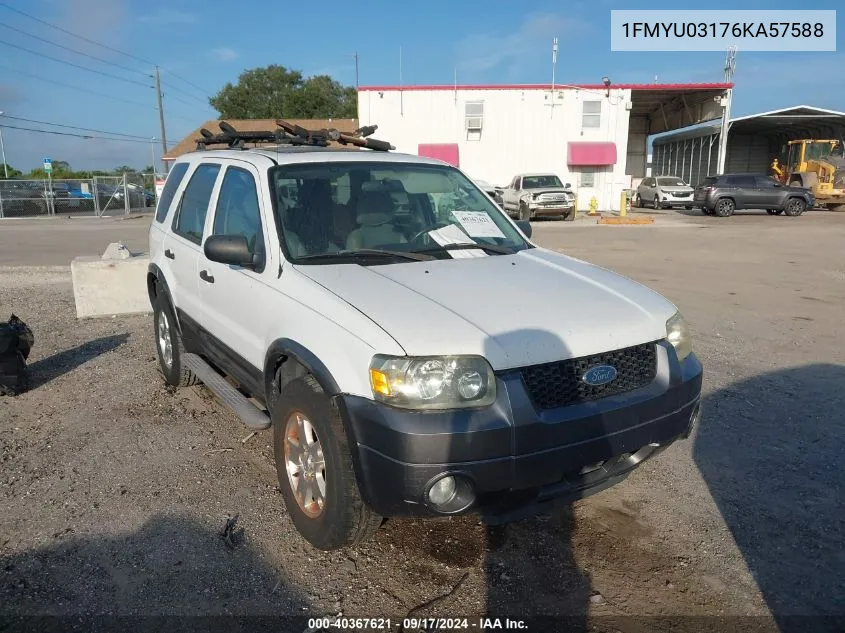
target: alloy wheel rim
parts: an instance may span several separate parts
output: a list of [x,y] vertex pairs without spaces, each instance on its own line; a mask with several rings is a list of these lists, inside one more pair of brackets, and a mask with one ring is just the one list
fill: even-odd
[[158,342],[159,348],[163,362],[168,369],[172,366],[173,357],[169,321],[166,314],[160,312],[158,322]]
[[298,505],[305,515],[312,519],[320,516],[324,512],[326,501],[326,470],[325,461],[320,440],[314,427],[308,418],[302,412],[296,411],[289,416],[285,426],[284,442],[285,466],[291,491]]

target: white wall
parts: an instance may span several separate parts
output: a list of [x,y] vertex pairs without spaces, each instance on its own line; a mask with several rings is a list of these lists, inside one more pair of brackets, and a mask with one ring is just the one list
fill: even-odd
[[[470,176],[498,185],[506,185],[515,174],[526,172],[552,172],[577,189],[580,209],[588,209],[591,196],[596,195],[600,209],[618,209],[621,190],[631,185],[626,169],[629,114],[624,104],[631,99],[630,90],[611,90],[609,98],[604,90],[594,91],[567,89],[555,90],[555,107],[550,107],[552,97],[546,88],[525,89],[434,90],[420,89],[373,91],[365,90],[358,93],[360,125],[378,124],[379,128],[374,137],[391,141],[401,152],[417,154],[419,143],[458,143],[460,155],[460,168]],[[599,169],[594,187],[581,187],[578,168],[567,166],[567,143],[584,141],[615,142],[617,149],[617,164]],[[465,103],[479,101],[484,103],[483,131],[477,140],[472,138],[465,125]],[[603,102],[600,127],[582,129],[582,103],[586,100]]]

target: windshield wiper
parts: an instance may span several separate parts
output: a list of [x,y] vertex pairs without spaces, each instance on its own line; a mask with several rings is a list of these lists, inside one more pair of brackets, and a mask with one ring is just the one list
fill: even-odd
[[415,261],[429,261],[435,259],[435,257],[419,252],[410,252],[375,249],[357,249],[350,251],[340,251],[333,253],[322,253],[297,257],[295,261],[310,261],[332,259],[341,259],[361,256],[362,257],[385,257]]
[[425,253],[443,250],[449,251],[454,250],[464,250],[477,249],[499,254],[512,254],[516,252],[515,248],[505,246],[482,244],[457,243],[453,244],[449,244],[412,251],[414,253]]

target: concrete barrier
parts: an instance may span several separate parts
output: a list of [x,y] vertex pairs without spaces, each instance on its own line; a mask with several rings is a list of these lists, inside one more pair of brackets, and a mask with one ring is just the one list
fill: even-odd
[[110,244],[102,257],[91,256],[77,257],[71,262],[71,269],[77,317],[81,318],[152,312],[146,288],[146,277],[149,261],[147,256],[133,254],[120,242]]

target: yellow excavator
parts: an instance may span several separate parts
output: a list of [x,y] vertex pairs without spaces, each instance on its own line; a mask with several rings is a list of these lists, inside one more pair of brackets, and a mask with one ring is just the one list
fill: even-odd
[[786,185],[804,187],[812,191],[819,206],[825,207],[830,210],[845,212],[845,143],[841,140],[797,139],[788,142],[785,162],[779,163],[777,158],[773,161],[771,168],[776,178]]

